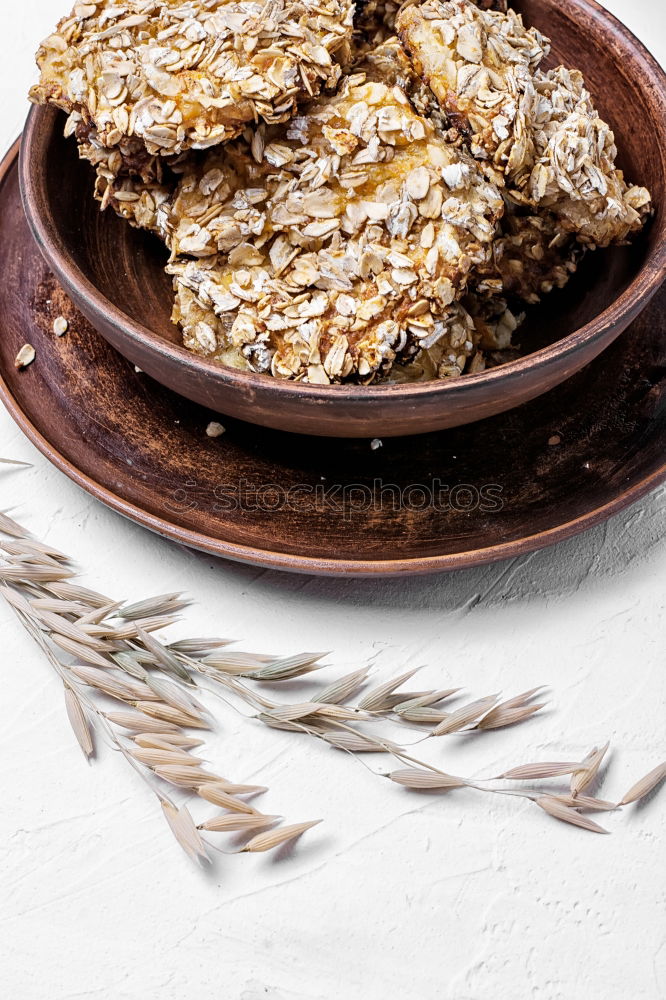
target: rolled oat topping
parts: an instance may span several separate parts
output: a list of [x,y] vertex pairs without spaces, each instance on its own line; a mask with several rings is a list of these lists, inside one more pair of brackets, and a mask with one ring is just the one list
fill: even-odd
[[402,8],[397,20],[398,34],[417,72],[430,87],[451,124],[461,132],[475,157],[503,166],[511,153],[519,161],[529,154],[529,136],[522,128],[521,105],[532,74],[549,49],[549,41],[535,28],[526,29],[520,16],[511,10],[504,13],[481,9],[469,0],[427,0]]
[[534,75],[532,105],[527,123],[533,148],[532,158],[507,173],[510,195],[515,201],[553,213],[561,231],[575,234],[582,243],[599,246],[623,242],[641,227],[650,209],[650,195],[646,188],[628,185],[615,163],[617,152],[613,132],[595,110],[581,73],[561,66],[545,74],[539,71]]
[[134,226],[155,232],[168,246],[175,293],[173,321],[181,325],[185,347],[229,366],[312,383],[413,381],[471,374],[515,356],[514,334],[523,318],[522,303],[533,303],[568,280],[586,249],[626,241],[651,211],[648,191],[627,184],[617,165],[613,131],[600,119],[578,70],[539,68],[550,41],[499,0],[429,0],[400,7],[395,0],[266,0],[93,0],[79,3],[37,53],[42,81],[30,92],[33,101],[58,105],[69,113],[65,131],[96,170],[95,196]]
[[130,0],[93,0],[79,3],[42,44],[37,57],[42,78],[29,95],[34,102],[55,104],[96,130],[96,141],[105,148],[117,147],[124,139],[139,138],[150,155],[173,155],[190,148],[205,149],[240,134],[247,121],[285,122],[294,112],[298,102],[316,95],[323,86],[335,86],[350,52],[353,14],[353,0]]
[[519,14],[480,10],[471,0],[427,0],[403,9],[397,19],[398,33],[416,69],[429,85],[450,125],[457,129],[474,157],[485,162],[488,175],[495,183],[506,186],[509,199],[532,209],[545,209],[556,217],[562,230],[576,234],[580,241],[589,245],[605,246],[623,241],[641,226],[649,207],[649,194],[644,188],[628,186],[615,164],[617,152],[611,129],[599,118],[579,72],[559,67],[546,73],[537,68],[551,45],[535,28],[526,29]]
[[[208,159],[192,173],[184,173],[167,220],[167,239],[175,258],[169,268],[179,291],[179,317],[206,355],[237,347],[254,370],[326,384],[352,377],[371,378],[389,368],[396,356],[405,357],[440,341],[445,345],[451,374],[460,374],[476,351],[473,326],[458,302],[474,268],[490,261],[492,240],[504,206],[498,190],[484,179],[473,159],[441,139],[432,125],[416,114],[402,90],[355,75],[346,79],[338,95],[316,101],[286,127],[266,131],[262,127]],[[217,318],[193,327],[186,314],[188,297],[181,294],[183,285]]]

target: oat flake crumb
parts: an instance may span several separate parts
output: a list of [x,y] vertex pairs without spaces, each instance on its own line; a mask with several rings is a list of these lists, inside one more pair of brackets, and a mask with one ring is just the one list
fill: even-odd
[[206,433],[208,437],[212,438],[216,438],[222,435],[226,432],[226,428],[218,422],[213,421],[208,424],[206,429]]
[[18,370],[24,368],[31,364],[35,359],[36,355],[35,348],[30,344],[26,343],[20,350],[15,360],[15,366]]

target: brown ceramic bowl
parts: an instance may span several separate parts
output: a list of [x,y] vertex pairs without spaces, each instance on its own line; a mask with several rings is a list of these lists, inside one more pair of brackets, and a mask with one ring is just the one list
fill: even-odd
[[454,380],[395,386],[311,386],[233,370],[191,355],[180,344],[179,331],[170,323],[171,283],[162,270],[167,253],[157,240],[134,230],[109,212],[102,215],[91,196],[91,168],[77,159],[74,142],[62,137],[63,116],[51,109],[32,108],[24,132],[20,165],[23,200],[30,226],[44,257],[82,313],[114,347],[156,380],[185,396],[221,413],[266,426],[316,435],[347,437],[407,435],[461,425],[507,410],[546,392],[591,361],[620,334],[647,303],[666,276],[666,77],[654,59],[624,26],[592,0],[518,0],[513,5],[553,40],[553,50],[548,63],[581,68],[600,113],[614,128],[621,166],[630,180],[650,188],[657,211],[647,228],[631,246],[589,254],[568,286],[528,312],[529,319],[520,331],[521,359],[495,369]]

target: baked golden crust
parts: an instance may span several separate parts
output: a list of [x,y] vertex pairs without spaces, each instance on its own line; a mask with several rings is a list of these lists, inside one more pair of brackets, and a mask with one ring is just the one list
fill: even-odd
[[214,342],[203,330],[204,350],[214,352],[234,342],[256,368],[283,377],[322,382],[374,377],[387,371],[397,355],[404,357],[438,341],[447,342],[451,370],[460,375],[476,348],[465,313],[457,305],[475,267],[489,263],[492,243],[504,205],[497,189],[485,180],[472,159],[443,140],[431,124],[416,114],[402,90],[369,80],[362,74],[347,78],[337,96],[317,100],[285,129],[261,130],[210,155],[193,173],[184,173],[167,218],[167,240],[175,259],[169,268],[178,285],[185,285],[219,316]]
[[42,44],[36,57],[42,77],[29,96],[34,102],[55,104],[94,127],[99,144],[114,148],[124,139],[137,137],[151,154],[174,155],[190,148],[204,149],[239,135],[247,122],[288,120],[300,101],[313,97],[325,86],[335,86],[350,55],[353,14],[353,0],[122,0],[93,0],[79,3]]
[[175,296],[174,314],[188,349],[227,365],[320,384],[381,379],[399,381],[458,376],[508,359],[521,307],[568,281],[585,249],[626,241],[651,209],[647,190],[627,185],[617,165],[613,133],[597,114],[578,71],[538,68],[550,41],[497,0],[429,0],[399,9],[394,0],[369,0],[358,13],[352,40],[352,0],[99,0],[79,3],[39,51],[42,79],[30,97],[68,110],[67,130],[96,171],[95,196],[133,225],[156,233],[168,245]]
[[519,14],[480,10],[471,0],[427,0],[403,9],[397,17],[397,31],[415,69],[431,89],[450,125],[457,129],[473,156],[484,163],[489,177],[506,188],[508,198],[534,212],[545,210],[556,218],[562,231],[575,234],[579,241],[593,247],[622,242],[641,227],[651,203],[646,189],[628,185],[615,164],[617,152],[612,131],[596,112],[580,72],[560,67],[545,73],[538,68],[551,43],[534,28],[526,29]]
[[[416,71],[432,91],[452,126],[459,129],[474,156],[501,165],[505,160],[509,135],[506,125],[515,119],[523,88],[549,48],[549,41],[534,28],[525,29],[521,17],[512,10],[505,13],[482,10],[469,0],[427,0],[403,8],[398,15],[396,25],[399,37]],[[512,145],[529,138],[515,136]]]

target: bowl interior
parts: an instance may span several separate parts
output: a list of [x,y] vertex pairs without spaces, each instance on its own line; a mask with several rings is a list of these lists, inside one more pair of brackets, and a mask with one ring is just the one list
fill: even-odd
[[[521,354],[529,354],[567,336],[591,320],[615,300],[639,272],[663,230],[665,177],[662,158],[654,153],[655,119],[647,112],[643,88],[632,61],[632,42],[615,28],[615,22],[600,20],[600,8],[586,0],[518,0],[513,4],[524,16],[526,23],[535,25],[552,39],[553,49],[547,65],[563,64],[581,69],[600,112],[614,130],[619,151],[619,162],[629,180],[649,186],[658,208],[657,215],[632,245],[588,254],[566,289],[556,291],[537,307],[530,307],[518,337]],[[129,227],[110,210],[102,215],[92,197],[92,168],[77,158],[74,141],[62,137],[63,116],[58,116],[48,140],[46,182],[52,221],[70,261],[79,268],[97,290],[133,320],[149,328],[162,339],[179,346],[180,333],[170,322],[172,299],[170,281],[163,270],[168,253],[157,239]]]

